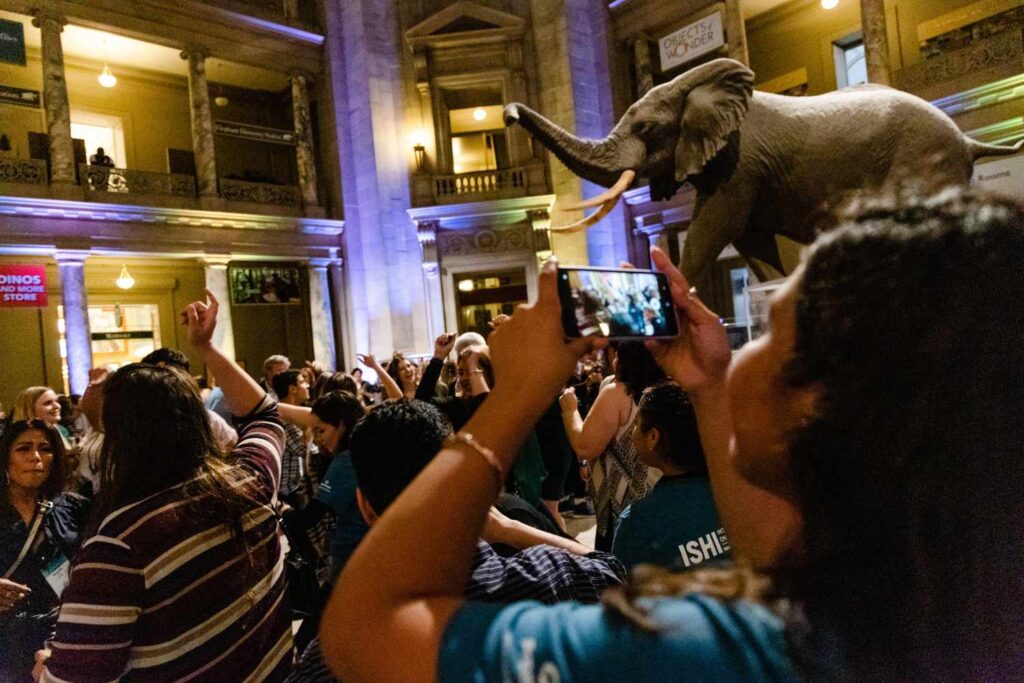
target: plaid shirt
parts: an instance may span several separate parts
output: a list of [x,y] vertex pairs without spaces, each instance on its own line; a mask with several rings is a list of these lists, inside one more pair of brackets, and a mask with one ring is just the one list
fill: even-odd
[[279,495],[289,495],[302,492],[305,473],[305,462],[309,448],[304,430],[296,425],[285,423],[285,449],[282,457],[281,476]]

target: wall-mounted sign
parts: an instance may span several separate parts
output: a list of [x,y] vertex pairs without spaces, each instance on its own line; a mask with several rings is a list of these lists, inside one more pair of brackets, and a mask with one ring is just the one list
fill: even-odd
[[1014,156],[975,165],[972,182],[975,186],[987,191],[1024,201],[1024,154],[1018,154]]
[[237,305],[252,304],[295,304],[302,303],[300,269],[289,266],[281,267],[230,267],[229,272],[229,282],[231,290],[232,303]]
[[23,25],[19,22],[0,19],[0,62],[26,66],[25,42]]
[[693,60],[702,55],[719,48],[725,44],[721,11],[717,11],[666,36],[659,40],[661,67],[662,71],[667,71],[677,66]]
[[127,331],[105,332],[94,332],[90,334],[93,341],[104,341],[134,339],[154,339],[154,332],[151,330],[144,330],[140,331]]
[[214,130],[216,134],[256,141],[267,142],[276,144],[295,145],[296,141],[294,131],[259,126],[242,123],[214,120]]
[[0,307],[47,307],[46,278],[45,265],[0,265]]
[[12,104],[36,108],[40,107],[41,100],[39,91],[19,88],[4,85],[0,85],[0,103]]

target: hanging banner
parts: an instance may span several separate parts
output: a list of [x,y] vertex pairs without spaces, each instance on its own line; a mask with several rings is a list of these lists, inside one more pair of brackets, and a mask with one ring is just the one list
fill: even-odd
[[19,22],[0,19],[0,62],[26,66],[26,58],[24,29],[23,25]]
[[218,120],[214,120],[214,130],[216,134],[256,141],[288,145],[295,145],[296,143],[294,131],[270,128],[247,124]]
[[702,55],[719,48],[725,44],[721,10],[702,18],[664,37],[659,40],[661,67],[662,71],[667,71],[677,66],[693,60]]
[[41,265],[0,265],[0,307],[47,307],[46,279],[45,266]]
[[1005,158],[975,165],[972,183],[983,190],[1010,197],[1020,201],[1024,201],[1024,153]]
[[11,104],[35,108],[39,108],[41,104],[40,91],[18,88],[4,85],[0,85],[0,103]]

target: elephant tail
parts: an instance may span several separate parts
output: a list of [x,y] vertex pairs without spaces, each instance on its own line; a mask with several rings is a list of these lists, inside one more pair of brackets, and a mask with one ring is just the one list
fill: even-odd
[[1024,138],[1011,146],[1007,146],[993,145],[979,142],[968,138],[967,141],[968,150],[971,157],[972,161],[987,156],[1007,156],[1015,154],[1024,148]]

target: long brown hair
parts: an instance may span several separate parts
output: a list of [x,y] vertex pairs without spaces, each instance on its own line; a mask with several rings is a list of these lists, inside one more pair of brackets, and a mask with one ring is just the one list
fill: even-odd
[[206,496],[210,499],[209,505],[202,506],[212,520],[227,521],[237,542],[243,539],[241,518],[253,505],[252,492],[239,485],[244,473],[234,469],[219,454],[197,386],[186,373],[172,366],[130,364],[116,371],[104,384],[103,422],[105,433],[99,464],[101,483],[94,516],[96,526],[116,509],[178,485],[184,485],[183,495],[193,498]]
[[50,387],[42,386],[34,386],[26,389],[21,392],[16,399],[12,412],[12,419],[17,420],[32,420],[36,419],[35,408],[35,404],[38,400],[46,391],[51,391]]

